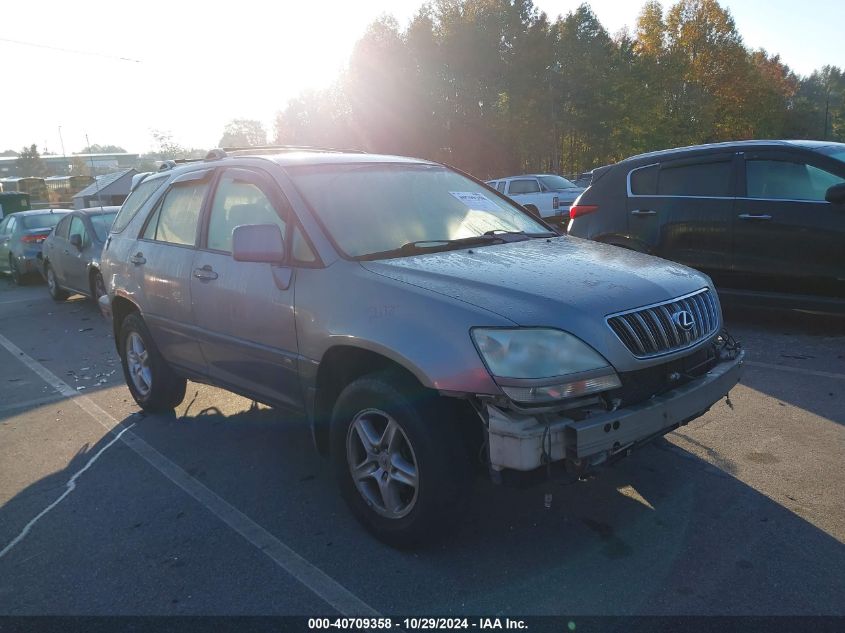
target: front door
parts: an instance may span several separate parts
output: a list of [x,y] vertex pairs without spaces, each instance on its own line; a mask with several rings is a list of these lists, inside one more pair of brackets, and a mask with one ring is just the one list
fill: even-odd
[[830,186],[845,182],[845,169],[821,156],[817,159],[784,150],[747,153],[744,158],[744,196],[737,200],[736,210],[734,267],[741,287],[751,290],[845,297],[845,205],[825,202],[825,193]]
[[299,409],[303,404],[297,372],[297,344],[294,315],[293,270],[288,266],[234,261],[232,257],[232,232],[238,225],[259,224],[276,224],[287,242],[288,225],[291,215],[289,205],[278,187],[261,173],[243,169],[228,169],[221,174],[204,226],[202,246],[194,255],[191,286],[194,313],[210,375],[218,382],[263,401]]

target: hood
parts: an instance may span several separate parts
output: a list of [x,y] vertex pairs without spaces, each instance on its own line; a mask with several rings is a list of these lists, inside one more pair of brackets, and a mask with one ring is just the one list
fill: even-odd
[[480,307],[504,317],[518,325],[556,327],[573,333],[603,352],[615,344],[610,329],[603,324],[605,315],[674,298],[712,285],[708,277],[682,265],[632,251],[587,240],[565,236],[548,239],[538,239],[387,260],[361,262],[369,271]]

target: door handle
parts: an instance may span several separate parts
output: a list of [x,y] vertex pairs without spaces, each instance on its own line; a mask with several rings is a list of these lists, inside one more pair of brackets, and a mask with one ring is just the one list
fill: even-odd
[[194,269],[193,274],[194,277],[202,281],[209,281],[214,280],[218,278],[218,274],[214,271],[210,265],[206,265],[201,268]]
[[743,213],[738,215],[738,218],[743,220],[758,221],[770,221],[773,216],[766,214],[759,215]]
[[648,209],[635,209],[631,211],[631,215],[638,216],[651,216],[656,215],[656,211]]
[[130,262],[135,265],[141,265],[146,263],[145,257],[139,252],[129,258]]

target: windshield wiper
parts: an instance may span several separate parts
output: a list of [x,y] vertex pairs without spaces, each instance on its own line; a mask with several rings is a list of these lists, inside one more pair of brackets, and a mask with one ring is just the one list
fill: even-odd
[[360,256],[355,259],[366,261],[445,251],[466,246],[483,245],[508,242],[513,240],[507,239],[506,234],[488,233],[482,235],[453,239],[442,239],[420,240],[406,243],[398,248]]
[[537,232],[527,233],[523,231],[490,230],[484,233],[485,236],[494,236],[503,237],[504,241],[518,241],[520,240],[508,239],[508,236],[517,236],[529,238],[557,237],[558,235],[553,232]]

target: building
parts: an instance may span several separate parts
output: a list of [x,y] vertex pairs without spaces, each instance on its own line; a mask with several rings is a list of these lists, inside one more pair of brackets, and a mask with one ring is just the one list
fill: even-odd
[[[136,153],[107,153],[105,154],[74,154],[65,156],[55,155],[42,155],[41,158],[52,174],[61,175],[71,175],[71,162],[75,159],[82,159],[88,168],[95,173],[99,173],[136,167],[141,156]],[[17,170],[17,163],[18,157],[0,157],[0,178],[15,177],[20,175]]]
[[83,189],[73,197],[73,205],[75,209],[79,209],[100,206],[120,206],[131,191],[132,177],[139,172],[133,168],[97,177],[96,182]]

